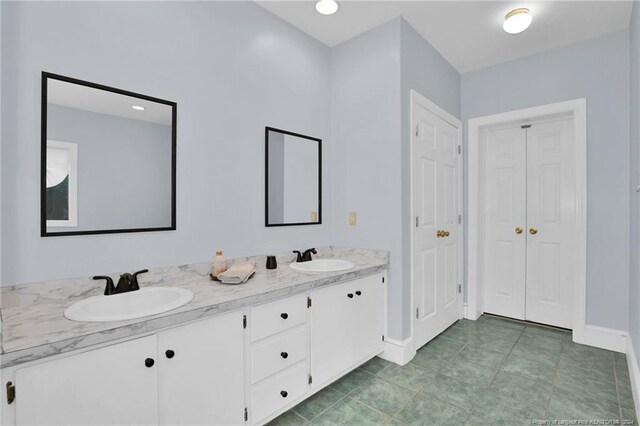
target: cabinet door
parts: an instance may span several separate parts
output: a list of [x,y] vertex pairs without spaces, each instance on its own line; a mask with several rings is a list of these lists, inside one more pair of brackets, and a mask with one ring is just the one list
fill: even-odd
[[187,424],[228,425],[244,423],[244,390],[243,313],[237,311],[168,330],[158,334],[159,380],[159,420],[161,425],[170,425]]
[[158,419],[157,376],[157,364],[149,366],[151,362],[145,359],[155,359],[157,349],[155,335],[131,341],[16,370],[16,425],[113,425],[156,424]]
[[355,296],[353,292],[352,283],[346,283],[311,291],[312,304],[310,321],[311,335],[311,374],[313,378],[313,387],[323,386],[327,382],[343,372],[355,362],[356,352],[353,339],[355,334]]
[[353,344],[355,345],[356,357],[355,361],[382,352],[383,348],[384,312],[384,285],[382,281],[382,275],[377,274],[354,281],[352,286],[355,294],[355,332],[353,338]]

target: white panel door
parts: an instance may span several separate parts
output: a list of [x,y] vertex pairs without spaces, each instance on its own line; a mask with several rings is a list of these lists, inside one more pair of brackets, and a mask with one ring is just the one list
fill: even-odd
[[444,330],[459,318],[457,264],[458,258],[458,182],[458,129],[452,126],[416,101],[413,111],[414,132],[412,136],[413,168],[413,210],[414,215],[413,280],[416,315],[415,324],[415,336],[417,348],[422,346]]
[[526,132],[518,126],[513,128],[489,130],[483,131],[484,161],[484,251],[484,311],[490,313],[521,319],[525,319],[526,240],[526,190],[527,175],[526,168]]
[[243,315],[240,310],[167,330],[158,334],[159,382],[159,424],[164,425],[229,425],[244,424],[244,398]]
[[157,362],[151,363],[156,357],[156,336],[150,336],[106,347],[16,370],[16,425],[149,425],[158,423]]
[[534,125],[527,130],[527,256],[526,319],[532,321],[568,328],[572,327],[572,313],[574,249],[574,226],[576,214],[575,183],[575,174],[573,156],[573,120],[565,120]]

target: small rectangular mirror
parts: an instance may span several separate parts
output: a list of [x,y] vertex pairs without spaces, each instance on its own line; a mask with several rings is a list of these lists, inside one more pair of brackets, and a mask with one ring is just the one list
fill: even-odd
[[321,224],[321,201],[322,197],[321,186],[321,140],[316,138],[266,126],[265,133],[266,180],[265,223],[267,227],[278,226]]
[[42,72],[41,192],[41,236],[54,236],[172,230],[176,229],[175,199],[176,193],[176,103],[63,76]]

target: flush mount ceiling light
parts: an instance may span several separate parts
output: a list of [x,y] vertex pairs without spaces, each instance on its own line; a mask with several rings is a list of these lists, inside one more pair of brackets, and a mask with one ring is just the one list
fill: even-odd
[[338,3],[334,0],[317,0],[315,7],[318,13],[325,15],[331,15],[337,12],[338,8],[339,8]]
[[504,31],[510,34],[517,34],[522,32],[526,30],[530,25],[532,21],[532,17],[528,8],[519,8],[511,11],[505,16],[505,20],[503,26]]
[[146,108],[142,106],[137,105],[133,105],[132,108],[133,109],[138,111],[142,111],[146,110]]

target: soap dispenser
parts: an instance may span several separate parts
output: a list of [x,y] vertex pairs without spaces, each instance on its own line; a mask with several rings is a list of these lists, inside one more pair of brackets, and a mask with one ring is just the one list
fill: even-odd
[[216,277],[227,270],[227,263],[226,259],[223,255],[222,251],[218,250],[213,260],[213,265],[211,273],[212,277]]

